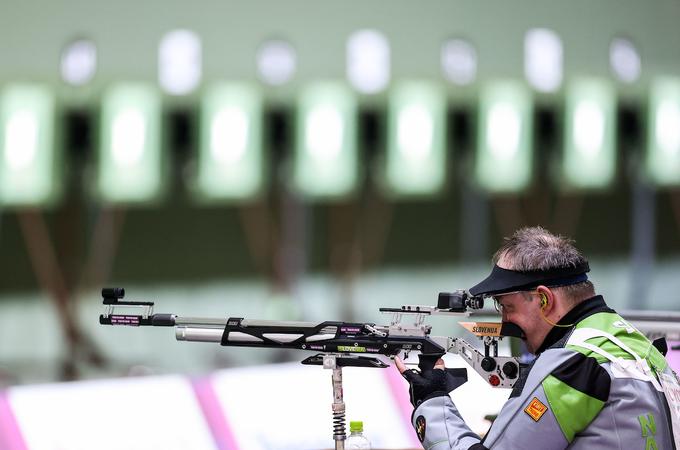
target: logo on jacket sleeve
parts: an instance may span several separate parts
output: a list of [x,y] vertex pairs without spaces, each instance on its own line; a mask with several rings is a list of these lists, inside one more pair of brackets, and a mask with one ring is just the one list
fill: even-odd
[[421,443],[423,443],[425,438],[426,426],[426,422],[425,418],[421,414],[416,420],[415,425],[416,432],[419,439]]
[[543,415],[547,410],[547,406],[542,403],[538,398],[534,397],[527,407],[523,410],[535,421],[538,422]]

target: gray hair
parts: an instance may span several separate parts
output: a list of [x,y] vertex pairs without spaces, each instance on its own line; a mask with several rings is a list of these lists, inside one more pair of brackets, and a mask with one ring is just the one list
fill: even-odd
[[[543,270],[574,267],[588,261],[576,248],[573,240],[559,235],[555,235],[540,226],[520,228],[511,236],[505,239],[503,244],[493,256],[493,261],[496,265],[502,258],[504,268],[512,270],[522,271]],[[595,295],[594,286],[589,280],[584,282],[555,288],[560,289],[575,303]]]

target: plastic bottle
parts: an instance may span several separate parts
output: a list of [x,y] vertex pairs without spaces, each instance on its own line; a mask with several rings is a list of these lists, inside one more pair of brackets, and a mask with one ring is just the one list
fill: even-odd
[[364,449],[371,449],[371,445],[369,441],[363,434],[363,421],[350,421],[350,435],[347,439],[345,443],[345,450]]

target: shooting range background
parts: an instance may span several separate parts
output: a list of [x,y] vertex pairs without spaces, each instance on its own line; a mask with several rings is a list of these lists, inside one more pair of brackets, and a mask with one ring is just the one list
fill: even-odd
[[[305,352],[221,348],[210,344],[176,342],[170,329],[99,327],[101,286],[123,286],[129,299],[156,301],[156,311],[188,316],[221,316],[290,320],[355,320],[387,323],[378,307],[435,303],[437,292],[469,287],[489,271],[491,255],[504,237],[522,225],[541,225],[572,237],[591,261],[591,280],[615,309],[678,311],[680,284],[680,173],[679,148],[668,149],[665,176],[651,171],[648,161],[654,157],[658,81],[680,78],[680,2],[656,0],[652,2],[434,1],[425,5],[402,1],[324,3],[255,1],[195,2],[191,4],[4,1],[0,13],[0,449],[157,448],[330,448],[330,372],[297,364]],[[204,134],[213,101],[241,96],[260,101],[248,150],[264,155],[252,164],[264,173],[256,191],[197,188],[202,161],[210,155]],[[158,102],[145,129],[157,130],[159,158],[140,177],[149,181],[161,166],[158,194],[148,196],[112,163],[106,166],[109,100],[114,87],[133,83]],[[381,371],[346,370],[347,419],[363,419],[372,442],[383,448],[416,448],[401,380]],[[305,115],[317,86],[328,86],[349,136],[339,154],[356,151],[357,165],[328,160],[331,175],[349,169],[349,188],[330,194],[323,175],[310,185],[294,167],[313,160],[301,142],[338,134],[333,125],[318,137],[305,128]],[[16,140],[10,109],[17,86],[36,88],[54,107],[37,125],[52,124],[52,134],[36,153],[54,155],[54,163],[32,168],[37,180],[10,172],[27,159],[10,159]],[[168,64],[158,53],[164,36],[177,29],[190,30],[200,42],[199,81],[183,95],[170,94],[158,78]],[[508,131],[488,126],[495,85],[510,82],[523,125],[514,153],[530,155],[525,160],[499,159],[507,147],[491,138]],[[378,52],[353,62],[381,80],[381,45],[388,42],[388,83],[370,92],[348,79],[348,39],[360,30],[373,30],[383,37],[357,46]],[[601,131],[580,136],[571,125],[578,80],[593,80],[605,97]],[[504,394],[485,388],[473,381],[456,395],[476,431],[485,430],[483,415],[499,410]],[[81,83],[64,81],[62,60],[75,41],[95,44],[94,74]],[[537,51],[539,73],[558,84],[545,91],[527,77],[528,37],[535,28],[552,32]],[[436,130],[400,136],[398,107],[414,91],[433,118],[423,126],[422,108],[409,129]],[[386,163],[408,154],[438,155],[421,180],[408,178],[418,161],[406,159],[403,175],[389,179]],[[581,155],[570,173],[568,156],[580,152],[570,136],[601,144],[602,170]],[[432,320],[435,335],[464,336],[453,318]],[[680,130],[680,95],[670,87],[667,96],[676,108],[663,129]],[[25,194],[45,181],[48,194],[35,201]],[[258,60],[272,41],[276,50],[268,66]],[[143,440],[169,429],[174,431],[157,444]],[[266,76],[260,67],[288,68],[294,64],[287,80],[285,69]],[[96,438],[112,431],[118,437],[106,443]],[[179,60],[183,68],[198,58]],[[481,168],[488,159],[492,175]],[[459,53],[442,54],[449,45]],[[561,53],[554,56],[556,35]],[[671,144],[680,140],[670,131]]]

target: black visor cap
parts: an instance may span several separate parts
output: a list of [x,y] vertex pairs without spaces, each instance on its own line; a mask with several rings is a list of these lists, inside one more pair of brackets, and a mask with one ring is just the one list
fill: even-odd
[[490,275],[469,290],[470,294],[487,296],[521,290],[528,290],[541,285],[549,287],[565,286],[586,281],[588,279],[586,273],[590,270],[587,262],[576,266],[536,271],[518,271],[503,269],[495,264]]

